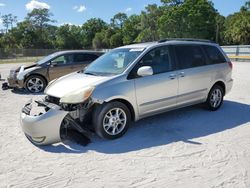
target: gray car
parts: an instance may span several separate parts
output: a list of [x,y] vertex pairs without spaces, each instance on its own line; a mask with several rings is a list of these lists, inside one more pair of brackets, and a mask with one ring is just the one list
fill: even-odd
[[44,112],[34,116],[30,116],[31,106],[31,102],[27,103],[23,109],[21,117],[21,122],[22,128],[27,137],[35,144],[49,144],[57,142],[64,138],[68,130],[76,130],[82,133],[88,129],[93,130],[101,137],[107,139],[115,139],[121,137],[128,129],[131,121],[135,121],[150,116],[175,109],[200,103],[205,103],[208,109],[214,111],[220,108],[223,102],[223,97],[231,90],[233,82],[232,77],[232,64],[218,44],[209,41],[188,39],[173,39],[155,42],[136,44],[120,47],[110,51],[96,60],[83,70],[60,78],[52,81],[45,90],[46,98],[42,101],[38,102],[39,106],[43,106]]
[[82,69],[103,54],[103,52],[92,51],[80,50],[71,50],[69,51],[62,51],[51,54],[45,57],[37,62],[30,65],[22,66],[18,67],[17,69],[11,70],[9,75],[7,79],[9,87],[13,87],[24,88],[31,93],[35,93],[42,92],[50,81],[65,75]]

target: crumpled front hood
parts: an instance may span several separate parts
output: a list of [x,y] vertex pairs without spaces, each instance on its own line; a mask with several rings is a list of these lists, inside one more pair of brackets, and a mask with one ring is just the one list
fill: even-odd
[[39,66],[35,63],[29,64],[31,63],[27,64],[26,64],[12,68],[11,71],[19,72],[21,68],[22,66],[24,70],[35,67],[37,67]]
[[60,78],[52,82],[45,90],[45,94],[56,97],[60,98],[72,92],[76,91],[85,87],[93,86],[97,86],[97,85],[106,81],[110,79],[111,77],[98,76],[88,75],[81,73],[74,73],[67,75]]
[[16,70],[17,74],[17,79],[20,80],[24,80],[25,75],[32,71],[37,69],[40,68],[37,64],[34,64],[26,66],[24,65],[22,66]]
[[39,65],[35,63],[31,64],[29,64],[24,67],[24,70],[35,67],[39,67]]

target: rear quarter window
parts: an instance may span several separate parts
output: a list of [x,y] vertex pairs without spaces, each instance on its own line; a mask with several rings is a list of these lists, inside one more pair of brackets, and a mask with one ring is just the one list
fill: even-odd
[[205,52],[206,52],[209,62],[209,64],[214,64],[225,63],[226,61],[225,57],[223,55],[219,49],[217,47],[213,46],[204,45],[203,47]]
[[94,54],[78,53],[80,54],[75,54],[74,57],[74,62],[79,63],[84,63],[84,62],[88,63],[93,61],[98,58],[98,56]]

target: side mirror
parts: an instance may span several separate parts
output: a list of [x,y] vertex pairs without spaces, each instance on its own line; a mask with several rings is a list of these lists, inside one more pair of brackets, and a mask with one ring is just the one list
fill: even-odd
[[145,76],[149,76],[153,75],[153,70],[151,66],[142,66],[144,67],[140,67],[137,72],[137,75],[144,77]]
[[48,64],[52,67],[53,67],[57,66],[57,62],[51,62]]

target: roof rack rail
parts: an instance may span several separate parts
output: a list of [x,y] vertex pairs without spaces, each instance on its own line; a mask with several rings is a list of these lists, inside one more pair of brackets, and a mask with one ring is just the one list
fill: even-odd
[[203,42],[212,43],[216,43],[214,41],[210,40],[202,39],[188,38],[169,38],[165,39],[162,39],[157,42],[160,43],[161,43],[169,41],[190,41]]

